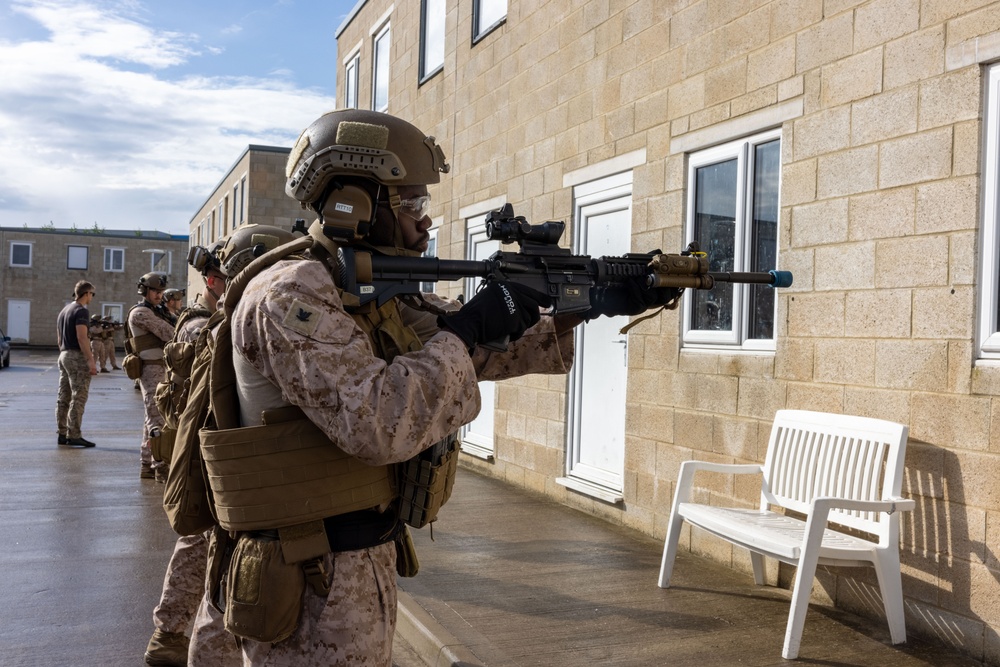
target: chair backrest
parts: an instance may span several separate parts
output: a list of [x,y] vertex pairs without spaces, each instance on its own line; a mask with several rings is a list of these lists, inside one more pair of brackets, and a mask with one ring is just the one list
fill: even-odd
[[[807,514],[815,497],[830,496],[859,500],[881,500],[899,496],[901,488],[908,426],[880,419],[798,410],[778,410],[773,424],[764,466],[761,508],[776,505]],[[898,514],[889,521],[886,513],[833,510],[828,521],[887,538]]]

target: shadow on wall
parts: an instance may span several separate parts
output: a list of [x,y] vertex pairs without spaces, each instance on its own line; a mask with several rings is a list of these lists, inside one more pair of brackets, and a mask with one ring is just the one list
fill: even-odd
[[[977,457],[967,461],[960,453],[910,439],[907,449],[903,496],[914,499],[917,505],[914,511],[903,514],[901,525],[902,582],[908,635],[930,637],[970,656],[994,664],[1000,664],[1000,562],[989,540],[986,507],[994,507],[993,497],[1000,491],[1000,470],[980,470]],[[885,614],[873,568],[822,568],[816,579],[836,605],[884,623]]]

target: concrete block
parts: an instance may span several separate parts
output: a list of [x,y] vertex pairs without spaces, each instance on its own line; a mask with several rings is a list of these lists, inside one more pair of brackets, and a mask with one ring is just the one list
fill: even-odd
[[919,130],[924,130],[979,118],[981,110],[981,67],[967,67],[932,79],[921,81],[920,88]]
[[670,87],[668,101],[668,114],[670,119],[675,119],[681,116],[687,115],[703,109],[705,105],[705,74],[699,74]]
[[915,214],[915,190],[911,188],[899,188],[894,190],[884,190],[873,193],[851,197],[849,204],[849,239],[854,240],[865,240],[913,235]]
[[928,236],[878,241],[875,248],[875,282],[877,288],[935,286],[948,285],[948,236]]
[[848,201],[845,197],[811,204],[805,204],[794,207],[791,220],[791,230],[792,246],[797,247],[802,247],[845,242],[848,238]]
[[854,24],[852,12],[845,12],[822,21],[796,34],[796,72],[803,73],[814,68],[843,59],[853,53]]
[[967,13],[948,22],[947,39],[947,45],[955,45],[980,36],[987,35],[1000,31],[1000,4],[993,3],[980,9]]
[[739,416],[766,420],[772,419],[776,411],[785,407],[786,391],[786,383],[772,379],[754,378],[741,378],[739,383],[737,413]]
[[756,456],[756,447],[759,422],[755,420],[725,415],[717,415],[714,419],[712,448],[714,452],[740,460],[754,460]]
[[811,410],[825,412],[844,413],[844,387],[839,385],[824,385],[809,383],[789,383],[786,392],[787,398],[785,407],[789,409]]
[[[986,452],[968,451],[953,451],[946,453],[943,462],[943,477],[948,483],[949,499],[990,511],[1000,507],[1000,485],[996,484],[1000,470],[1000,455]],[[961,439],[954,443],[960,445]]]
[[945,25],[936,25],[927,29],[907,35],[886,45],[884,57],[884,77],[883,84],[886,91],[931,78],[944,72],[945,64]]
[[788,337],[814,337],[835,336],[844,334],[846,296],[841,292],[817,293],[795,295],[788,303]]
[[956,285],[973,285],[977,279],[977,266],[969,259],[975,256],[975,251],[977,240],[977,232],[971,232],[953,233],[949,235],[950,243],[950,268],[951,284]]
[[855,36],[854,49],[860,51],[881,45],[913,32],[917,30],[920,16],[920,0],[875,0],[859,7],[855,13]]
[[781,189],[782,206],[792,206],[811,202],[816,199],[816,193],[817,159],[807,159],[782,166]]
[[913,290],[913,334],[915,338],[942,339],[972,339],[975,327],[976,293],[971,286],[961,287],[926,288]]
[[795,121],[793,125],[794,133],[794,162],[826,153],[838,151],[849,147],[851,138],[851,110],[849,106],[842,106],[837,108],[819,112]]
[[848,292],[846,300],[845,333],[849,336],[867,338],[909,338],[911,334],[912,311],[910,290],[904,289],[894,290],[866,290]]
[[897,186],[944,178],[950,175],[952,162],[952,131],[950,127],[909,136],[883,143],[880,148],[880,166],[879,187],[885,189]]
[[778,101],[783,101],[803,95],[804,90],[804,77],[800,76],[795,76],[778,83],[777,97]]
[[821,21],[823,17],[823,0],[777,0],[771,4],[771,22],[770,29],[771,39],[775,41],[787,35],[798,32],[805,28]]
[[871,241],[833,246],[825,246],[816,249],[815,259],[814,290],[836,290],[869,289],[874,286],[875,265]]
[[[869,145],[818,157],[817,188],[817,198],[822,199],[852,195],[877,189],[879,167],[878,163],[879,151],[877,145]],[[846,200],[842,200],[844,204],[844,226],[846,232]]]
[[917,234],[935,233],[978,229],[979,224],[978,213],[979,179],[975,177],[967,177],[944,180],[917,186],[915,229]]
[[948,373],[948,347],[946,341],[924,341],[920,340],[908,341],[878,340],[876,344],[875,373],[874,385],[878,387],[938,392],[942,391],[947,387]]
[[882,91],[882,50],[877,48],[825,65],[821,73],[821,104],[825,107],[832,107],[870,97]]
[[844,395],[844,413],[894,421],[900,423],[909,424],[911,393],[903,391],[860,387],[846,387]]
[[814,341],[809,338],[801,338],[783,337],[778,340],[775,358],[775,378],[792,381],[808,383],[813,379],[814,353]]
[[793,37],[788,37],[779,41],[772,43],[761,49],[749,53],[746,59],[746,76],[745,85],[747,90],[755,90],[795,76],[795,41]]
[[979,159],[980,155],[979,144],[979,121],[969,121],[954,125],[954,133],[953,164],[952,171],[954,176],[975,175],[979,173]]
[[870,340],[844,339],[816,340],[815,349],[815,382],[849,385],[873,385],[875,378],[875,342]]
[[913,133],[917,130],[918,90],[916,85],[876,95],[855,103],[852,108],[851,137],[852,145],[860,145],[878,142]]

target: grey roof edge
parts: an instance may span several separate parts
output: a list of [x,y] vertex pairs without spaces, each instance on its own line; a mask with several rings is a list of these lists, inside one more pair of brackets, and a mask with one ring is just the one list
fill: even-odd
[[171,234],[166,232],[135,229],[120,230],[114,229],[97,232],[93,231],[88,228],[80,229],[60,228],[23,227],[0,226],[0,232],[22,232],[42,234],[63,235],[86,237],[121,238],[135,238],[182,241],[189,241],[189,235]]
[[358,13],[364,4],[366,4],[367,0],[358,0],[358,1],[336,30],[334,34],[335,39],[339,38],[340,34],[344,31]]

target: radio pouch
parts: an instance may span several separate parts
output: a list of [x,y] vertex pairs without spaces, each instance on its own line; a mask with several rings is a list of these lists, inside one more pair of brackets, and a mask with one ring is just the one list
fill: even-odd
[[130,353],[126,355],[122,362],[122,367],[125,372],[128,379],[133,380],[139,379],[141,376],[143,362],[139,356]]
[[224,623],[226,630],[239,637],[267,643],[279,642],[289,637],[297,628],[306,581],[302,565],[298,563],[286,563],[283,556],[280,539],[256,533],[240,535],[229,565],[225,595]]

